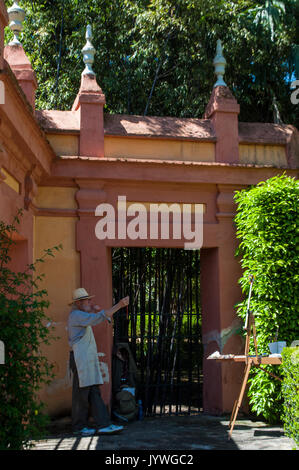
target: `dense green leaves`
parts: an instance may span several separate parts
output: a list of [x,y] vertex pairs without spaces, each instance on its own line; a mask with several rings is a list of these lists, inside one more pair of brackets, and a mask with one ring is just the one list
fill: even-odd
[[53,338],[51,329],[47,326],[49,320],[45,313],[49,305],[46,290],[37,288],[43,276],[36,273],[36,264],[43,263],[48,256],[54,256],[54,252],[62,248],[60,246],[45,250],[44,255],[33,264],[28,265],[25,271],[20,272],[10,269],[10,264],[13,248],[16,243],[12,238],[13,233],[17,231],[17,225],[19,220],[17,216],[13,224],[8,225],[0,221],[0,338],[5,346],[5,364],[0,366],[0,449],[19,449],[26,445],[31,438],[39,437],[47,420],[43,410],[43,406],[38,397],[38,392],[42,384],[48,382],[52,376],[52,367],[48,360],[43,354],[42,349]]
[[282,392],[284,401],[282,418],[284,423],[284,428],[288,436],[294,439],[295,443],[299,448],[299,347],[293,348],[284,348],[282,352],[283,362],[283,379]]
[[[255,317],[259,353],[269,353],[268,344],[276,339],[290,343],[299,337],[299,250],[299,182],[292,178],[283,175],[272,178],[253,187],[236,193],[237,213],[235,220],[237,228],[237,236],[240,240],[238,254],[242,256],[241,262],[244,272],[243,276],[240,280],[243,292],[247,295],[249,288],[248,276],[252,273],[255,277],[251,307]],[[251,384],[249,392],[250,401],[253,411],[264,416],[268,421],[274,421],[282,415],[282,402],[280,382],[259,370],[253,372],[250,380]],[[246,300],[238,305],[238,314],[245,319],[246,307]],[[280,367],[269,366],[268,369],[278,376]]]
[[22,40],[25,49],[31,60],[38,77],[37,108],[70,109],[78,90],[83,66],[81,51],[85,41],[85,28],[88,23],[92,23],[94,35],[93,43],[97,51],[94,69],[97,74],[98,81],[106,96],[106,112],[136,114],[163,115],[187,117],[202,117],[210,96],[215,79],[213,65],[217,38],[222,40],[227,63],[225,79],[241,106],[240,120],[262,122],[286,122],[299,126],[299,107],[291,103],[290,83],[298,72],[299,3],[295,0],[278,1],[274,0],[253,1],[249,0],[228,1],[220,0],[59,0],[47,1],[23,0],[21,4],[27,13]]

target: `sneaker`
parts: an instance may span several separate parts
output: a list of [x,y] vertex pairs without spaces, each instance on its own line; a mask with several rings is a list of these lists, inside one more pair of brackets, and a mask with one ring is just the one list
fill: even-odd
[[99,428],[98,431],[99,434],[114,434],[118,433],[122,431],[124,427],[122,426],[120,426],[112,424],[110,426],[103,428]]
[[86,427],[80,430],[75,432],[75,434],[78,434],[82,436],[91,436],[95,434],[96,430],[92,428],[88,428]]

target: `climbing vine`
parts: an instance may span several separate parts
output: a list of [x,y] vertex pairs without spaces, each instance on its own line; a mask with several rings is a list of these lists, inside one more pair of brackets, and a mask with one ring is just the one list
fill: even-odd
[[0,220],[0,339],[5,348],[4,364],[0,364],[0,449],[18,450],[23,448],[33,439],[41,436],[47,422],[47,418],[43,408],[43,404],[37,396],[42,384],[49,382],[52,376],[52,366],[41,350],[41,345],[47,345],[53,339],[52,330],[48,327],[49,319],[46,314],[49,303],[46,290],[39,288],[39,284],[44,276],[36,274],[36,267],[38,263],[43,263],[48,256],[54,256],[54,252],[60,249],[61,245],[44,250],[44,255],[33,263],[28,265],[24,271],[17,272],[10,267],[12,251],[16,242],[13,237],[17,230],[22,212],[19,212],[12,224],[7,224]]

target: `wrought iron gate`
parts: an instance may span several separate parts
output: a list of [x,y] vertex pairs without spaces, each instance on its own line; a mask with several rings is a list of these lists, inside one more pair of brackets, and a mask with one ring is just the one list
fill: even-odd
[[114,342],[128,342],[138,368],[138,395],[142,400],[145,414],[149,416],[169,414],[196,413],[202,410],[202,357],[199,273],[199,252],[180,249],[156,248],[115,248],[112,253],[113,269],[113,289],[115,302],[125,295],[131,296],[127,315],[126,308],[114,315]]

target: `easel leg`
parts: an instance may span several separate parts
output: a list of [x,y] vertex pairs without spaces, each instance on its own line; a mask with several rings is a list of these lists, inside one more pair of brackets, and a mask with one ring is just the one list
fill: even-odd
[[242,384],[240,393],[238,399],[235,403],[233,411],[230,422],[230,425],[229,440],[231,437],[234,426],[238,413],[239,410],[242,403],[243,397],[245,390],[252,362],[251,360],[248,360],[247,364],[246,364],[244,376]]
[[238,401],[239,400],[235,400],[233,408],[230,419],[229,426],[230,428],[231,426],[231,425],[235,412]]
[[252,321],[253,335],[255,350],[256,356],[258,356],[257,342],[256,337],[256,329],[255,324],[254,317],[252,317]]
[[245,345],[245,356],[248,356],[249,352],[250,342],[250,335],[251,325],[249,325],[246,336]]

